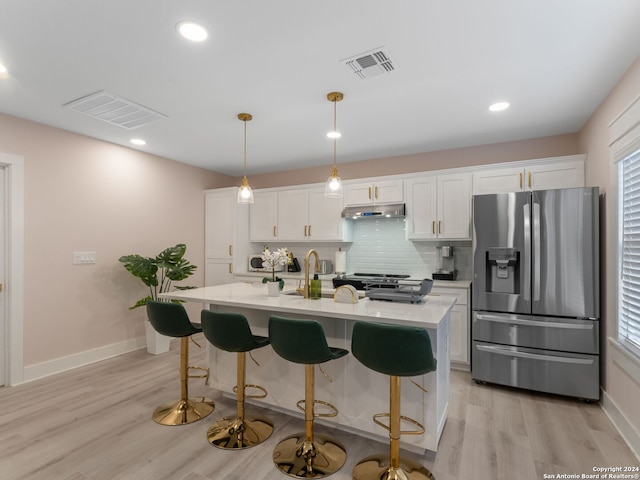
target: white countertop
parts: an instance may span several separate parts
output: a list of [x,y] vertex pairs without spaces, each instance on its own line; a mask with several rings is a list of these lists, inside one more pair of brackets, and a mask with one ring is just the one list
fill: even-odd
[[324,298],[317,300],[305,299],[301,296],[281,294],[277,297],[268,297],[266,284],[240,282],[236,283],[186,290],[182,290],[161,294],[160,297],[202,303],[246,308],[250,309],[271,311],[275,313],[290,313],[314,316],[342,318],[352,320],[370,320],[385,323],[420,326],[424,328],[437,329],[441,321],[455,304],[456,298],[442,295],[434,296],[427,295],[421,304],[378,301],[365,298],[354,304],[346,303],[337,303],[331,298]]

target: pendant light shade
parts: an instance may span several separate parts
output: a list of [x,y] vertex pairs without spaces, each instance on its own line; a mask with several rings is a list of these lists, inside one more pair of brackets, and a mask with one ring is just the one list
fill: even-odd
[[249,185],[246,175],[247,130],[247,122],[252,120],[252,115],[245,113],[238,114],[238,119],[244,122],[244,152],[243,175],[242,182],[237,195],[237,203],[244,204],[250,204],[254,203],[253,191]]
[[333,165],[331,173],[325,184],[325,197],[343,197],[343,184],[338,174],[336,159],[336,145],[337,139],[340,135],[337,131],[337,125],[336,104],[343,99],[343,94],[340,92],[332,92],[327,95],[327,99],[334,104],[334,126],[333,131],[328,134],[329,137],[333,139]]

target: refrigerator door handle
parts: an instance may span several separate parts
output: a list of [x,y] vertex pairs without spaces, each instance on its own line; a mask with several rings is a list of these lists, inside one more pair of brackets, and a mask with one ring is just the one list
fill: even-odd
[[595,359],[588,359],[556,356],[550,355],[529,353],[527,352],[515,351],[504,349],[498,346],[477,345],[476,348],[479,350],[484,351],[489,353],[522,358],[536,360],[550,361],[558,363],[581,364],[589,365],[593,363]]
[[476,318],[479,320],[483,320],[492,322],[536,327],[569,329],[582,330],[593,330],[594,326],[593,324],[578,324],[562,322],[545,322],[520,318],[514,317],[505,317],[487,314],[476,314]]
[[529,202],[523,206],[524,249],[524,270],[523,274],[524,278],[523,287],[523,297],[526,302],[530,301],[530,295],[531,287],[530,283],[531,279],[531,238],[530,231],[531,233],[530,208]]
[[541,243],[540,224],[540,204],[534,202],[532,206],[533,208],[533,249],[534,247],[533,256],[533,301],[540,301],[540,289],[541,285],[540,278],[540,256],[541,248],[540,241]]

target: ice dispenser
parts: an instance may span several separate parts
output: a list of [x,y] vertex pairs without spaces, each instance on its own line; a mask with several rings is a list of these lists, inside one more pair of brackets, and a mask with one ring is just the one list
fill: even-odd
[[514,248],[502,248],[489,248],[486,254],[487,262],[487,266],[486,270],[487,274],[487,292],[518,294],[520,291],[519,278],[519,270],[520,266],[519,257],[519,252]]

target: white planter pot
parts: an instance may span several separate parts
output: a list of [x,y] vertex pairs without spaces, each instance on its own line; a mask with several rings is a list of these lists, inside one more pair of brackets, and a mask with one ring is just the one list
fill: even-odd
[[146,321],[145,324],[146,341],[147,349],[148,353],[155,355],[165,353],[169,351],[171,337],[159,334],[151,325],[149,321]]
[[280,295],[280,282],[278,281],[274,282],[272,281],[268,281],[267,283],[268,295],[271,297],[276,297]]

